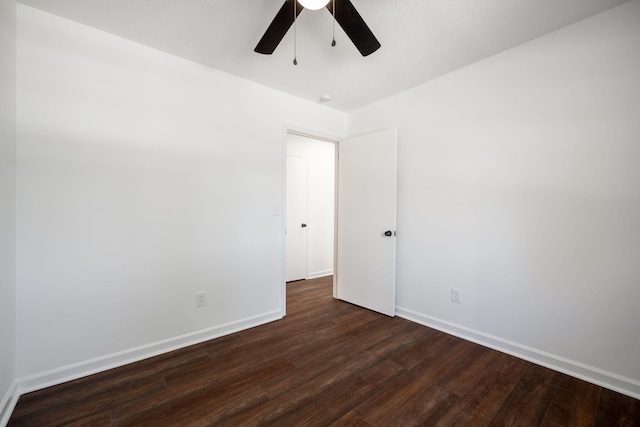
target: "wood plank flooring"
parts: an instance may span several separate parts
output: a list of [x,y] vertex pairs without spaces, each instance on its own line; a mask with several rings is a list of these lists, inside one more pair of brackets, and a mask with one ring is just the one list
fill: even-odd
[[288,313],[285,319],[84,378],[21,396],[8,426],[227,426],[472,426],[640,426],[640,401],[574,378],[399,318],[391,318],[333,299],[330,277],[288,284]]

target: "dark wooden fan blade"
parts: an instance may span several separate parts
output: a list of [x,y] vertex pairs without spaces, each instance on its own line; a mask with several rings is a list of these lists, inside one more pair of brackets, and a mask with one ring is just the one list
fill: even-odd
[[[381,45],[353,5],[350,0],[335,0],[335,18],[336,20],[363,56],[367,56],[379,49]],[[327,5],[327,9],[331,12],[333,11],[333,0]]]
[[[285,2],[267,29],[263,36],[254,50],[255,52],[263,54],[272,54],[291,26],[294,21],[294,0],[286,0]],[[296,4],[296,16],[299,15],[303,8],[300,4]]]

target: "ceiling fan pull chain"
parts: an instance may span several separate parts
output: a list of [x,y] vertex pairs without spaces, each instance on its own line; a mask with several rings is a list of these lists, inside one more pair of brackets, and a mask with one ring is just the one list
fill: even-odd
[[297,9],[297,0],[293,0],[294,10],[294,55],[293,64],[297,66],[298,62],[297,61],[297,15],[296,17]]
[[334,47],[336,46],[335,33],[335,20],[336,22],[335,15],[335,0],[333,0],[333,13],[332,11],[333,19],[333,37],[332,44],[330,44]]

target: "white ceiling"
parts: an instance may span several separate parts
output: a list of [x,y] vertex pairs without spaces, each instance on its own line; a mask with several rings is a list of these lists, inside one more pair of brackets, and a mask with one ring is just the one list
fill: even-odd
[[358,52],[337,24],[336,27],[337,47],[331,47],[332,16],[325,8],[318,11],[303,10],[298,19],[297,29],[298,66],[293,65],[293,30],[289,31],[272,56],[253,53],[255,46],[285,0],[18,0],[23,3],[140,43],[256,82],[317,103],[322,94],[331,94],[332,100],[326,106],[342,111],[349,112],[437,77],[622,3],[627,0],[351,0],[383,46],[365,59]]

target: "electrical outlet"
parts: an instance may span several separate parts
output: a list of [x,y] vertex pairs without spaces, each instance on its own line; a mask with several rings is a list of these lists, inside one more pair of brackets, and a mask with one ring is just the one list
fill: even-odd
[[451,288],[451,300],[452,302],[460,304],[461,302],[461,290],[457,288]]
[[206,306],[206,292],[204,291],[198,291],[200,292],[196,292],[196,307],[199,307]]

